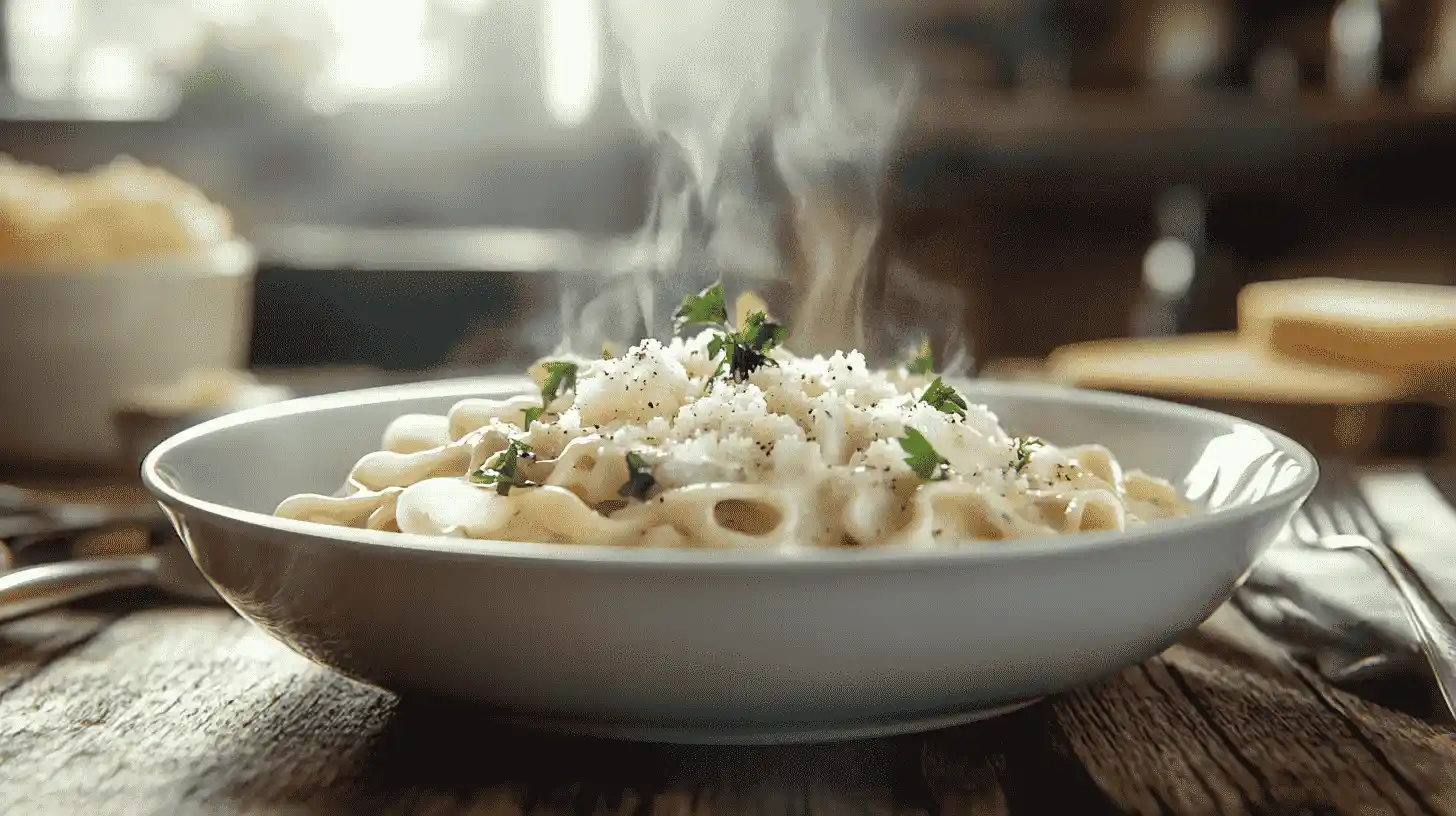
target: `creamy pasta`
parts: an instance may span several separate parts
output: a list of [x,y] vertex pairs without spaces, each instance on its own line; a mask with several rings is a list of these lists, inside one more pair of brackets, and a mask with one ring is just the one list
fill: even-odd
[[445,537],[622,546],[775,549],[869,546],[927,548],[1085,531],[1113,530],[1188,514],[1191,508],[1166,480],[1122,468],[1107,448],[1094,444],[1064,447],[1007,434],[992,411],[967,401],[938,379],[901,370],[871,370],[859,351],[803,358],[769,343],[760,365],[746,371],[726,365],[723,333],[707,330],[665,344],[649,338],[613,359],[556,359],[532,368],[543,395],[461,400],[445,415],[402,415],[384,431],[382,449],[361,458],[337,495],[294,495],[277,506],[277,516],[319,523]]

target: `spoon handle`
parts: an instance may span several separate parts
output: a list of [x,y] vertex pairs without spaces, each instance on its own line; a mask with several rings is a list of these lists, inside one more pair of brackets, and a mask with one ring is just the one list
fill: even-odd
[[95,595],[118,590],[145,586],[153,583],[160,563],[153,554],[86,559],[43,564],[0,573],[0,623],[74,602]]

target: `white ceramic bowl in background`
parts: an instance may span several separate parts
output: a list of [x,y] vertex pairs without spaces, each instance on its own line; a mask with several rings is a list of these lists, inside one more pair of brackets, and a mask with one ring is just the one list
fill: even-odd
[[166,385],[194,369],[231,369],[245,364],[250,336],[254,256],[248,245],[236,240],[194,258],[152,259],[112,263],[96,267],[0,268],[0,420],[0,459],[53,464],[115,464],[123,454],[112,421],[118,403],[138,388]]
[[968,383],[969,397],[992,406],[1013,433],[1042,435],[1054,442],[1101,441],[1128,465],[1171,477],[1214,512],[1126,532],[983,544],[935,551],[820,550],[791,554],[470,542],[329,527],[275,518],[268,513],[289,493],[334,491],[358,456],[375,449],[386,423],[403,412],[442,412],[464,396],[512,394],[530,389],[525,380],[496,378],[394,387],[298,400],[241,412],[188,429],[158,446],[142,465],[144,482],[170,512],[197,563],[229,603],[268,633],[324,665],[382,687],[468,699],[544,726],[609,735],[680,741],[773,741],[869,735],[962,722],[1091,681],[1167,648],[1222,604],[1315,483],[1317,468],[1307,451],[1281,435],[1224,415],[1137,397],[1006,383]]

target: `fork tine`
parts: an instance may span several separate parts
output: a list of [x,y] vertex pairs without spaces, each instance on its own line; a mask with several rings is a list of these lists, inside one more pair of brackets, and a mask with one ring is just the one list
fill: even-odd
[[1350,500],[1347,505],[1348,509],[1352,516],[1355,529],[1359,530],[1362,535],[1373,540],[1385,540],[1387,536],[1386,528],[1375,515],[1361,496]]
[[1297,540],[1307,543],[1314,543],[1320,536],[1308,514],[1306,507],[1301,507],[1292,518],[1289,525],[1292,532]]
[[1388,538],[1388,532],[1385,526],[1374,513],[1363,493],[1357,484],[1352,484],[1346,494],[1344,504],[1353,517],[1355,528],[1368,538],[1375,540],[1384,540]]
[[1344,532],[1356,532],[1368,538],[1379,541],[1388,539],[1386,529],[1375,515],[1364,496],[1353,468],[1347,466],[1336,471],[1336,478],[1331,480],[1331,488],[1330,505],[1338,515],[1336,521],[1341,524]]
[[[1385,529],[1373,512],[1360,489],[1355,468],[1348,462],[1336,460],[1321,463],[1321,477],[1301,511],[1308,519],[1308,525],[1315,533],[1315,537],[1345,533],[1356,533],[1376,541],[1388,540]],[[1303,534],[1308,535],[1310,529],[1304,529]]]
[[1320,537],[1337,534],[1339,531],[1326,501],[1317,501],[1312,503],[1307,503],[1305,509],[1308,517],[1317,533]]
[[1360,525],[1351,509],[1349,499],[1336,499],[1327,508],[1336,530],[1347,533],[1359,531]]

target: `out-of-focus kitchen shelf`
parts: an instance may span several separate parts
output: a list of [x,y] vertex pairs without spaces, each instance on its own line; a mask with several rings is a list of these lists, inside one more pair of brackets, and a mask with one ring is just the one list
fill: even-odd
[[596,237],[566,230],[491,228],[365,228],[336,225],[272,225],[258,228],[253,234],[261,264],[302,271],[319,270],[396,271],[551,273],[582,273],[625,268],[633,248],[629,240],[605,236]]
[[177,110],[178,98],[171,96],[139,97],[109,101],[55,100],[35,100],[0,92],[0,122],[123,123],[162,122],[171,118]]
[[[382,228],[339,225],[264,225],[250,234],[262,266],[301,271],[421,272],[546,273],[558,275],[613,275],[635,271],[647,262],[642,253],[644,245],[633,236],[594,235],[568,230],[492,227],[466,228]],[[747,268],[736,273],[745,277],[778,280],[773,271]]]
[[1119,140],[1135,135],[1177,139],[1205,132],[1222,134],[1320,132],[1336,142],[1357,143],[1385,129],[1456,122],[1456,107],[1389,96],[1354,102],[1323,94],[1308,94],[1289,101],[1270,102],[1249,94],[1231,92],[1164,95],[1147,92],[1079,90],[1030,94],[998,93],[961,88],[932,88],[922,91],[910,125],[908,147],[955,138],[970,138],[983,145],[1014,147],[1033,142],[1080,143]]
[[1070,91],[1020,95],[951,88],[929,88],[922,91],[903,136],[893,178],[895,187],[913,191],[912,200],[928,189],[952,195],[1016,196],[1018,189],[1045,198],[1042,180],[1061,179],[1060,194],[1120,195],[1158,188],[1172,181],[1196,181],[1208,192],[1264,189],[1275,180],[1331,164],[1431,142],[1456,143],[1456,108],[1392,97],[1353,102],[1312,94],[1277,105],[1247,94],[1211,93],[1165,96],[1141,92]]
[[[627,275],[645,269],[652,260],[633,235],[586,234],[563,230],[495,228],[364,228],[339,225],[279,225],[249,231],[260,260],[254,302],[254,326],[250,359],[255,366],[310,366],[326,364],[369,364],[383,369],[416,371],[441,365],[501,365],[517,371],[552,349],[573,326],[600,326],[602,331],[636,331],[638,292]],[[733,279],[748,282],[772,302],[784,283],[772,266],[732,271]],[[601,298],[632,298],[630,309]],[[587,311],[589,303],[612,304]]]

